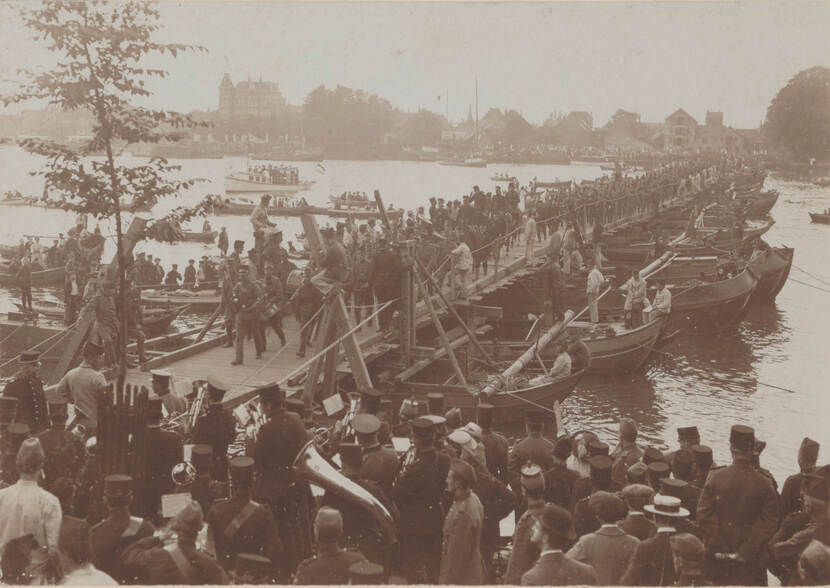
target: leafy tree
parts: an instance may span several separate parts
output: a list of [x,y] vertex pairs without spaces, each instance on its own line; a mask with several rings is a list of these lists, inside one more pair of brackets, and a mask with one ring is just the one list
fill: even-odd
[[830,68],[817,66],[799,72],[776,94],[768,108],[766,119],[762,131],[772,146],[785,149],[800,158],[820,158],[830,155]]
[[[35,100],[44,101],[68,111],[86,110],[91,112],[95,120],[92,137],[79,153],[54,141],[26,140],[21,144],[28,152],[48,157],[44,169],[36,173],[44,177],[46,190],[59,197],[65,209],[115,220],[117,246],[116,267],[120,308],[127,308],[126,269],[131,261],[125,249],[121,210],[123,201],[135,208],[151,206],[160,198],[177,194],[193,185],[198,179],[175,179],[173,174],[181,169],[157,157],[144,164],[130,166],[116,163],[116,144],[149,143],[183,138],[182,129],[205,125],[176,112],[135,107],[130,100],[151,95],[146,85],[150,80],[167,76],[167,71],[146,66],[147,56],[164,55],[176,57],[179,52],[202,48],[179,44],[158,43],[152,39],[159,26],[160,14],[151,2],[129,2],[45,0],[37,5],[24,2],[19,12],[24,24],[34,33],[33,41],[43,41],[55,56],[55,64],[46,71],[17,70],[20,80],[16,93],[2,98],[6,104]],[[126,370],[127,313],[121,312],[118,356],[118,381],[122,384]],[[171,217],[179,221],[204,212],[204,208],[178,208]],[[100,152],[104,153],[103,159],[87,157]]]

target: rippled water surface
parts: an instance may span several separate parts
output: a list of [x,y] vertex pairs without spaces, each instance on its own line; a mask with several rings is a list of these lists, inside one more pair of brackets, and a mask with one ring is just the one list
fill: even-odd
[[[638,422],[645,443],[661,447],[674,447],[677,426],[698,425],[704,442],[712,446],[718,463],[728,462],[728,432],[733,422],[754,425],[758,436],[769,443],[761,461],[780,480],[797,469],[795,458],[800,439],[807,434],[824,445],[820,460],[830,462],[830,284],[830,226],[811,224],[807,212],[830,207],[830,189],[772,175],[765,185],[782,193],[772,213],[777,223],[765,237],[770,244],[796,247],[794,265],[788,282],[773,305],[753,307],[736,331],[716,336],[676,338],[654,354],[641,372],[626,378],[585,379],[564,405],[569,426],[596,430],[605,441],[613,442],[619,417],[630,416]],[[434,163],[325,161],[325,172],[312,163],[299,162],[301,177],[318,181],[305,196],[311,204],[326,204],[330,192],[380,190],[386,202],[407,209],[428,204],[427,197],[457,198],[476,184],[489,191],[492,187],[491,174],[510,171],[524,184],[535,177],[543,181],[595,178],[602,171],[596,166],[492,165],[485,169],[440,166]],[[0,206],[0,244],[14,243],[26,233],[54,237],[73,224],[72,215],[62,211]],[[219,160],[182,160],[183,175],[209,179],[184,196],[158,204],[156,215],[178,205],[197,202],[204,193],[222,192],[225,173],[244,169],[244,157]],[[13,147],[0,147],[0,193],[16,189],[33,195],[42,193],[41,179],[27,175],[41,163]],[[166,268],[175,262],[183,267],[189,258],[216,252],[212,247],[192,243],[172,245],[144,242],[139,249],[161,257]],[[211,217],[213,227],[227,226],[231,239],[250,236],[250,226],[246,217]],[[301,230],[300,219],[278,219],[289,241]],[[12,292],[0,290],[0,312],[14,309]],[[101,222],[103,234],[115,232],[106,222]]]

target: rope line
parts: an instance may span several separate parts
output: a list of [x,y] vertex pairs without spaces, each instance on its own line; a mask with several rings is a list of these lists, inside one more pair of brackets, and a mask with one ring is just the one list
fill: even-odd
[[825,280],[818,276],[793,264],[792,267],[802,272],[808,276],[821,283],[825,285],[830,286],[830,282],[825,281]]
[[790,278],[790,280],[808,287],[810,287],[825,293],[830,293],[830,289],[821,288],[821,287],[810,284],[794,278]]

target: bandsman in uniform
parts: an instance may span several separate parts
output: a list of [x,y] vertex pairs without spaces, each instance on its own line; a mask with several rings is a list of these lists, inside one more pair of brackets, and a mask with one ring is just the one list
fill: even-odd
[[257,480],[254,496],[257,501],[269,503],[278,528],[284,549],[283,561],[285,573],[290,574],[295,572],[300,561],[311,552],[311,533],[310,516],[307,499],[308,483],[295,478],[292,465],[309,438],[301,417],[285,410],[285,393],[277,383],[269,383],[259,389],[259,403],[268,420],[259,429],[253,451]]
[[191,450],[190,462],[195,470],[195,479],[191,482],[178,486],[177,493],[189,493],[192,499],[198,502],[203,512],[209,512],[214,502],[227,497],[228,493],[228,484],[214,481],[211,476],[211,471],[214,465],[212,446],[201,444],[195,444]]
[[213,466],[210,473],[213,479],[219,481],[226,481],[228,476],[227,470],[228,462],[228,446],[234,441],[236,430],[236,422],[231,412],[223,409],[222,402],[228,387],[223,381],[215,376],[209,376],[207,380],[207,398],[209,405],[207,413],[197,419],[192,438],[193,443],[210,445],[213,450]]
[[352,564],[366,560],[359,551],[342,549],[339,544],[342,538],[343,530],[343,522],[340,512],[330,507],[321,507],[318,512],[314,524],[314,532],[317,544],[317,552],[315,556],[305,560],[299,566],[295,583],[299,585],[339,585],[346,584],[349,580],[349,569]]
[[48,402],[50,423],[49,429],[37,435],[45,452],[44,475],[44,487],[52,492],[56,481],[60,478],[73,480],[81,466],[85,455],[85,450],[80,438],[72,432],[66,430],[66,424],[68,417],[68,405],[66,399],[57,397]]
[[509,445],[507,439],[493,429],[495,408],[492,404],[482,403],[477,406],[477,422],[482,431],[481,440],[484,448],[487,466],[490,473],[503,483],[509,483],[508,470],[508,459]]
[[434,447],[434,427],[430,420],[420,417],[413,421],[412,430],[415,449],[413,461],[403,469],[393,489],[392,497],[400,512],[399,537],[401,553],[406,555],[401,564],[403,574],[410,584],[437,583],[441,554],[441,540],[444,518],[441,502],[451,459],[444,455],[437,454]]
[[153,536],[140,539],[125,549],[122,556],[125,565],[146,574],[148,584],[186,584],[190,585],[213,584],[229,584],[229,578],[213,557],[196,547],[196,538],[204,523],[201,510],[197,502],[192,501],[177,514],[171,530],[177,534],[176,542],[165,545],[163,539]]
[[106,518],[91,528],[90,539],[97,566],[121,584],[140,584],[145,580],[134,570],[129,569],[121,560],[121,553],[130,545],[136,541],[153,535],[155,530],[152,524],[143,518],[132,516],[130,510],[130,504],[132,500],[132,477],[121,474],[112,474],[104,478],[104,495],[107,511]]
[[183,414],[187,409],[187,403],[185,399],[177,395],[171,391],[172,374],[166,370],[151,370],[151,384],[153,393],[161,399],[168,416],[172,416],[178,414]]
[[276,524],[269,506],[253,501],[252,496],[254,477],[254,460],[249,457],[236,457],[230,461],[231,486],[234,493],[230,498],[216,502],[211,509],[207,518],[209,543],[213,546],[218,561],[228,573],[239,565],[240,556],[253,554],[268,559],[268,574],[261,574],[268,579],[261,583],[271,583],[280,577],[279,566],[283,550]]
[[232,571],[232,583],[238,585],[262,585],[275,583],[273,576],[272,563],[270,559],[259,555],[247,553],[237,553],[235,560],[235,564]]
[[44,390],[43,383],[38,374],[38,368],[41,364],[39,351],[23,351],[19,358],[20,369],[10,382],[5,387],[3,396],[17,399],[16,422],[27,424],[34,435],[46,429],[49,425],[47,406]]
[[171,476],[173,468],[183,460],[183,441],[177,434],[161,429],[162,411],[162,399],[157,397],[148,399],[147,428],[145,439],[146,451],[146,464],[145,471],[146,479],[143,506],[145,510],[145,517],[149,518],[156,524],[161,523],[161,496],[173,490],[174,486]]
[[780,509],[777,494],[768,479],[752,467],[751,459],[755,441],[754,430],[750,427],[735,424],[731,429],[730,445],[733,461],[732,465],[712,470],[703,489],[697,509],[697,521],[706,538],[708,575],[717,585],[761,585],[766,583],[765,570],[762,559],[765,546],[777,529]]
[[352,420],[352,426],[355,431],[358,444],[362,450],[363,462],[360,471],[362,476],[378,484],[387,495],[391,494],[394,482],[399,473],[401,465],[394,448],[387,446],[381,446],[378,436],[382,426],[380,419],[372,414],[356,414]]
[[523,574],[533,567],[539,556],[539,547],[531,541],[531,537],[534,524],[545,508],[546,502],[544,498],[545,488],[545,479],[541,469],[537,464],[529,463],[521,468],[521,486],[526,509],[515,526],[512,541],[513,547],[503,580],[505,585],[518,585]]

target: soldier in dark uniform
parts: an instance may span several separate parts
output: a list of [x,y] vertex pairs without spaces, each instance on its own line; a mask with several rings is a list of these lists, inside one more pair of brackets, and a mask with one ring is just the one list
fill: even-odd
[[268,421],[259,429],[253,451],[257,479],[254,496],[258,501],[264,501],[270,505],[285,550],[282,558],[283,570],[288,574],[294,573],[300,561],[311,552],[311,533],[310,516],[307,499],[308,483],[295,478],[292,466],[297,456],[308,440],[308,434],[300,416],[285,411],[285,393],[277,383],[271,383],[259,388],[259,402]]
[[811,473],[815,470],[820,446],[818,443],[807,437],[805,437],[800,445],[797,459],[800,472],[790,476],[785,481],[781,493],[781,510],[782,518],[791,513],[797,512],[802,510],[803,506],[801,502],[801,484],[805,475]]
[[574,528],[578,537],[592,532],[600,528],[601,524],[589,502],[590,496],[599,491],[603,491],[612,493],[621,492],[621,487],[611,479],[612,459],[606,455],[597,455],[589,458],[590,470],[590,477],[575,481],[572,502],[574,504],[573,515]]
[[545,501],[554,503],[570,511],[573,505],[572,500],[574,484],[579,480],[579,475],[566,467],[566,461],[572,450],[571,438],[564,436],[555,441],[553,455],[554,462],[551,468],[544,472],[545,486]]
[[434,427],[428,419],[420,417],[413,420],[412,429],[415,448],[413,461],[403,469],[393,489],[393,497],[400,512],[399,536],[401,553],[405,555],[401,564],[403,574],[410,583],[436,583],[439,569],[444,517],[441,503],[450,462],[447,456],[436,453],[434,446]]
[[222,272],[221,289],[221,296],[224,313],[226,339],[223,347],[230,348],[234,346],[234,342],[236,319],[236,309],[233,301],[234,281],[238,271],[233,269],[233,263],[229,258],[223,266]]
[[72,480],[81,466],[85,455],[85,450],[80,438],[76,435],[66,430],[66,423],[68,418],[67,403],[66,399],[58,397],[48,402],[50,421],[51,425],[49,429],[37,435],[45,454],[44,471],[44,487],[48,490],[53,491],[55,482],[60,478]]
[[[680,446],[680,449],[692,450],[692,447],[701,443],[700,433],[696,426],[688,426],[686,427],[678,427],[677,430],[678,442]],[[665,461],[670,464],[673,458],[674,451],[665,454]]]
[[23,441],[30,437],[30,430],[29,425],[22,423],[11,423],[6,429],[3,436],[3,443],[2,464],[0,464],[0,470],[2,470],[2,481],[5,486],[10,486],[18,481],[19,473],[17,467],[17,456]]
[[391,494],[394,482],[400,470],[400,462],[394,448],[381,446],[378,437],[382,422],[375,416],[370,414],[358,414],[352,418],[352,426],[355,431],[358,444],[362,449],[363,459],[360,474],[367,479],[377,483],[387,495]]
[[695,445],[692,449],[694,460],[694,478],[693,485],[701,489],[705,483],[711,468],[713,467],[712,448],[704,445]]
[[146,464],[145,471],[146,475],[145,492],[143,503],[145,511],[144,516],[151,519],[156,524],[161,523],[161,496],[173,490],[174,484],[171,478],[171,473],[174,466],[181,462],[183,457],[183,443],[181,438],[172,432],[161,429],[160,422],[162,418],[162,398],[149,398],[148,403],[146,441]]
[[258,309],[264,299],[265,293],[257,281],[251,278],[248,265],[240,265],[238,279],[234,288],[232,301],[236,308],[237,317],[236,324],[236,356],[231,365],[242,365],[244,358],[244,346],[245,340],[250,333],[253,337],[256,351],[256,358],[260,359],[265,346],[261,331],[258,326]]
[[754,429],[736,424],[731,430],[730,441],[733,462],[731,466],[712,470],[703,489],[697,510],[697,521],[706,537],[708,575],[717,585],[762,585],[766,583],[765,569],[762,559],[764,548],[775,532],[779,521],[779,506],[777,494],[768,479],[751,466],[751,455],[754,449]]
[[673,477],[684,484],[679,484],[676,486],[684,488],[679,496],[683,502],[683,506],[690,511],[690,519],[694,521],[697,504],[702,489],[694,484],[694,454],[688,450],[682,449],[674,453],[671,469]]
[[196,538],[203,525],[203,515],[197,502],[192,501],[177,514],[171,530],[177,533],[176,543],[165,545],[163,540],[154,536],[143,538],[127,547],[122,556],[124,564],[146,574],[149,584],[186,584],[191,585],[214,584],[229,584],[229,578],[213,557],[196,547]]
[[92,528],[90,534],[91,543],[97,567],[108,574],[121,584],[141,584],[145,579],[136,572],[123,564],[120,555],[130,545],[140,539],[153,536],[155,530],[152,524],[143,518],[131,516],[130,505],[132,498],[132,477],[121,474],[112,474],[104,478],[104,494],[107,510],[107,517]]
[[194,468],[196,473],[194,481],[178,486],[177,493],[189,493],[192,499],[198,502],[203,512],[209,512],[214,502],[227,497],[228,493],[228,488],[226,483],[214,481],[211,476],[211,470],[214,464],[212,447],[204,444],[195,444],[191,450],[190,462]]
[[[515,444],[508,456],[508,468],[510,479],[510,486],[517,492],[520,487],[520,468],[528,462],[537,463],[545,472],[553,466],[553,456],[554,444],[549,440],[543,437],[543,413],[538,410],[532,409],[525,412],[525,423],[528,436]],[[517,512],[517,518],[522,514]]]
[[5,387],[3,396],[17,399],[16,422],[27,424],[34,435],[48,428],[49,424],[46,401],[44,392],[43,383],[37,373],[37,369],[41,365],[39,351],[23,351],[19,358],[20,370]]
[[351,565],[360,561],[365,561],[364,557],[359,551],[342,549],[339,545],[343,531],[343,522],[340,512],[329,507],[323,507],[318,511],[314,525],[314,531],[317,542],[317,554],[313,557],[305,560],[299,566],[295,583],[299,585],[331,585],[346,584],[349,580],[349,569]]
[[494,416],[495,407],[491,404],[482,403],[477,406],[477,422],[482,430],[481,441],[484,445],[487,467],[490,473],[505,484],[509,483],[508,468],[507,469],[509,446],[507,439],[499,433],[493,430]]
[[222,401],[229,386],[215,376],[209,376],[207,380],[208,412],[197,419],[193,432],[192,443],[210,445],[213,450],[213,466],[210,474],[215,481],[226,481],[228,476],[227,472],[228,460],[228,446],[234,441],[236,430],[236,422],[230,411],[223,410]]
[[239,561],[241,554],[253,554],[267,558],[269,563],[269,571],[266,583],[272,583],[276,579],[287,581],[288,577],[281,578],[279,566],[283,550],[277,527],[270,509],[267,505],[261,504],[252,500],[252,493],[254,478],[254,460],[249,457],[237,457],[230,461],[231,482],[233,493],[230,498],[216,502],[209,512],[207,519],[209,542],[213,545],[218,562],[229,573]]
[[[370,283],[374,289],[378,302],[382,304],[400,297],[401,291],[401,274],[403,270],[399,255],[390,248],[385,238],[381,237],[378,241],[378,250],[372,262]],[[399,303],[393,303],[380,312],[378,316],[380,329],[385,330],[389,328],[392,317]]]
[[316,321],[311,321],[320,308],[323,302],[323,297],[321,291],[311,282],[312,272],[311,267],[306,267],[304,270],[303,282],[293,295],[291,299],[295,304],[295,316],[301,328],[301,338],[299,348],[297,353],[297,357],[301,358],[305,356],[306,347],[312,342],[310,341]]
[[669,465],[661,461],[648,463],[648,476],[649,484],[656,492],[660,491],[662,479],[670,476],[670,469]]

